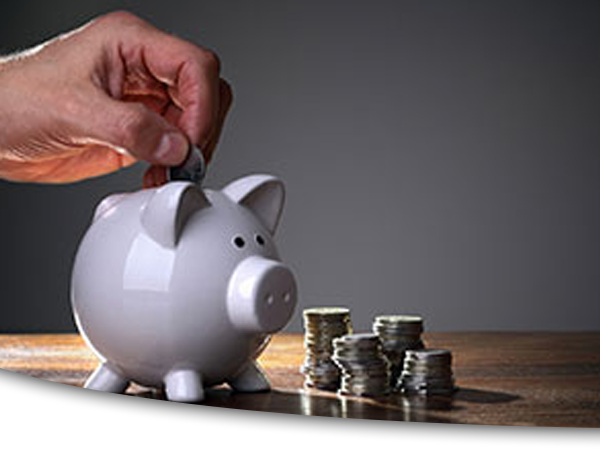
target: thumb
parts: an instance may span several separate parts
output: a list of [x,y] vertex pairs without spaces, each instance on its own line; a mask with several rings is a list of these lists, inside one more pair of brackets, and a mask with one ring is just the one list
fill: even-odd
[[184,161],[189,148],[188,140],[181,131],[158,114],[140,103],[119,101],[106,97],[94,111],[95,120],[92,127],[94,131],[91,132],[95,139],[105,143],[119,151],[123,151],[139,159],[157,165],[169,166],[177,165]]

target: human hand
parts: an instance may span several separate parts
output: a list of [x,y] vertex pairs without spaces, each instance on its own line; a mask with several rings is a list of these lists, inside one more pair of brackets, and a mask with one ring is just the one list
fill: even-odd
[[232,97],[230,86],[219,76],[219,62],[214,53],[163,32],[130,13],[116,12],[101,17],[78,29],[25,52],[0,60],[0,177],[11,180],[32,182],[65,183],[109,173],[143,159],[151,164],[144,177],[144,186],[155,186],[165,182],[165,166],[180,164],[185,158],[190,142],[200,146],[208,162],[216,146]]

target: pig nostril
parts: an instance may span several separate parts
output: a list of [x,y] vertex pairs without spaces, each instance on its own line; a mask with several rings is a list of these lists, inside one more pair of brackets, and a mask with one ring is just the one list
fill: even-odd
[[274,298],[272,294],[268,294],[265,299],[265,300],[268,305],[272,305],[274,302]]
[[284,301],[285,303],[289,303],[291,299],[291,295],[290,292],[286,292],[283,296]]

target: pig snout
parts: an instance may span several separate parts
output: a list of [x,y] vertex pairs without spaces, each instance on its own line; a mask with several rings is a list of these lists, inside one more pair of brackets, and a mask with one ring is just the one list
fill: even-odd
[[229,283],[227,301],[229,315],[232,322],[236,327],[246,332],[267,333],[273,333],[283,328],[291,318],[296,304],[297,296],[297,286],[293,275],[289,268],[280,262],[258,256],[251,256],[239,263],[232,275]]

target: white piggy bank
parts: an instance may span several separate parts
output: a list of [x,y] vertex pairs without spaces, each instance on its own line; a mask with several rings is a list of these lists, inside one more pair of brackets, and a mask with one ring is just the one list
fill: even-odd
[[280,260],[273,239],[284,203],[284,186],[280,180],[267,175],[252,175],[233,182],[220,191],[203,190],[191,183],[174,181],[159,188],[108,197],[97,207],[93,222],[82,241],[75,260],[72,279],[72,300],[76,323],[82,335],[101,360],[101,364],[85,383],[86,388],[119,393],[125,391],[131,381],[150,387],[164,387],[168,400],[197,403],[204,398],[204,387],[226,383],[235,390],[247,392],[268,390],[271,386],[255,360],[268,341],[269,335],[283,328],[291,317],[297,300],[296,282],[291,272]]

